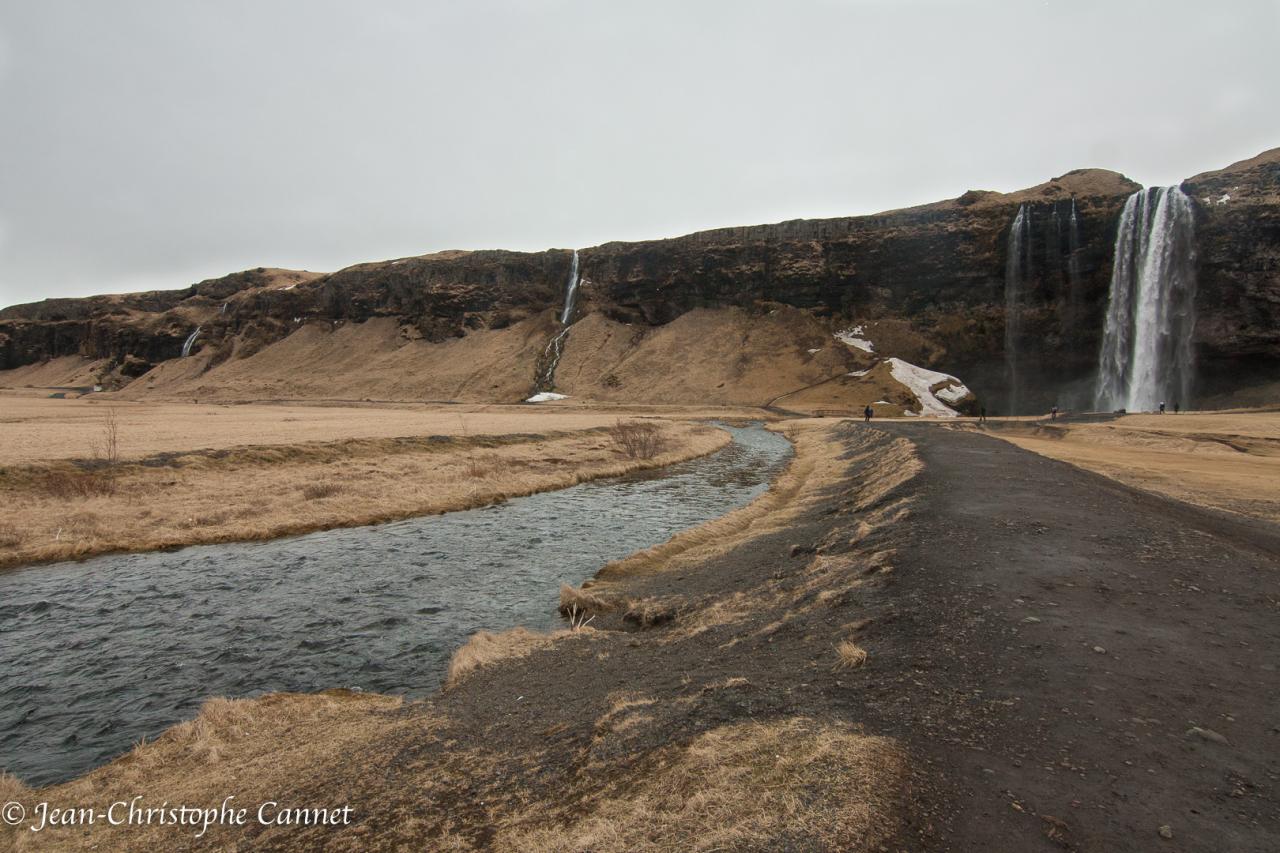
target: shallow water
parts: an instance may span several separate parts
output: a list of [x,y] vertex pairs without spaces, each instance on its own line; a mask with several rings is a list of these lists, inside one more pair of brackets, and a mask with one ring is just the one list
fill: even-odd
[[492,507],[366,527],[332,530],[271,542],[194,546],[175,552],[108,556],[0,574],[0,767],[35,785],[55,783],[85,772],[194,713],[208,696],[248,697],[275,691],[313,691],[337,686],[417,697],[438,688],[452,651],[477,630],[554,626],[559,583],[579,584],[605,564],[743,505],[762,492],[792,453],[785,439],[755,426],[729,429],[735,442],[713,455],[663,469],[520,498]]

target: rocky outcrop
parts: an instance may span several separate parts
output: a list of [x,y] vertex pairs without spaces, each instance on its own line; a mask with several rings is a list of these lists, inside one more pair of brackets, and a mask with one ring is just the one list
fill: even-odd
[[[1007,396],[1004,283],[1009,229],[1020,207],[1030,218],[1017,330],[1019,398],[1027,411],[1087,404],[1092,395],[1119,215],[1125,200],[1139,186],[1113,171],[1078,170],[1016,194],[972,190],[953,200],[869,216],[718,229],[667,240],[605,244],[580,251],[582,282],[576,317],[595,312],[621,328],[654,329],[699,308],[741,307],[759,316],[760,305],[781,304],[803,311],[830,328],[865,322],[877,336],[877,353],[960,376],[993,413]],[[302,327],[394,319],[405,339],[445,343],[480,331],[504,329],[560,306],[571,260],[569,250],[534,253],[496,251],[452,252],[354,266],[328,275],[261,268],[167,292],[54,300],[0,310],[0,369],[70,354],[111,360],[122,382],[180,354],[183,341],[199,325],[208,367],[252,355]],[[1280,150],[1187,181],[1184,188],[1196,198],[1200,283],[1196,349],[1205,384],[1218,393],[1271,377],[1280,362],[1280,156]]]

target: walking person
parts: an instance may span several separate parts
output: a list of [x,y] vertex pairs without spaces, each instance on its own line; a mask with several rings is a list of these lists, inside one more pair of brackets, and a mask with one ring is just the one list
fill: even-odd
[[987,419],[987,411],[985,405],[981,405],[979,412],[979,424],[985,424]]
[[1175,414],[1180,413],[1180,405],[1179,401],[1175,400],[1173,404],[1173,410]]
[[869,403],[864,410],[864,423],[870,423],[874,413],[872,408]]
[[1166,412],[1166,405],[1164,401],[1159,402],[1159,414],[1164,415]]

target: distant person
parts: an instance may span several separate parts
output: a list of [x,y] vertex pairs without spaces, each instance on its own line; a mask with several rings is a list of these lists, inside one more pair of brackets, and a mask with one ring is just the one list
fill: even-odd
[[1159,402],[1159,414],[1164,415],[1166,412],[1166,405],[1164,401]]
[[1175,400],[1173,404],[1173,410],[1175,414],[1180,413],[1180,405],[1179,401]]
[[1059,411],[1056,405],[1051,408],[1051,420],[1056,420]]
[[985,405],[980,407],[979,414],[979,424],[985,424],[987,419],[987,411]]
[[868,404],[864,410],[864,422],[870,423],[874,413],[872,407]]

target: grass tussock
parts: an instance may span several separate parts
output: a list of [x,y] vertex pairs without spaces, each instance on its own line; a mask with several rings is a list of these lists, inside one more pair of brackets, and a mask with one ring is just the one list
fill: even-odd
[[547,633],[537,633],[521,627],[498,633],[483,631],[477,632],[462,646],[456,650],[450,660],[445,683],[447,687],[455,686],[462,680],[479,669],[500,662],[524,657],[552,646],[558,641],[569,637],[582,636],[594,630],[586,625],[570,630],[564,630]]
[[662,453],[666,446],[666,440],[660,426],[656,423],[644,421],[627,421],[619,420],[608,431],[609,437],[616,449],[629,459],[651,459]]
[[567,617],[572,613],[594,614],[608,612],[618,608],[619,602],[607,596],[594,593],[581,588],[575,588],[567,584],[562,584],[560,588],[559,603],[559,609],[560,614]]
[[343,491],[343,486],[338,483],[329,481],[327,482],[321,482],[305,485],[302,489],[302,495],[305,500],[316,500],[331,497]]
[[858,668],[864,665],[868,659],[867,651],[855,643],[846,640],[839,643],[836,647],[837,660],[836,669],[847,669]]
[[498,846],[532,853],[642,851],[756,849],[872,849],[889,839],[898,827],[893,806],[904,776],[902,758],[890,740],[858,734],[847,727],[794,717],[780,722],[739,724],[714,728],[686,744],[661,749],[652,764],[613,780],[563,822],[537,815],[499,836]]

